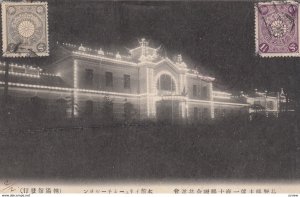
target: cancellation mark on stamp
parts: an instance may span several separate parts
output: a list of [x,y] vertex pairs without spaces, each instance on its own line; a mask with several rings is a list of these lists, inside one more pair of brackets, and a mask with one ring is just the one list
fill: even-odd
[[256,51],[259,55],[264,57],[285,56],[299,56],[299,18],[298,3],[289,1],[287,2],[271,2],[257,3],[255,8],[256,12]]

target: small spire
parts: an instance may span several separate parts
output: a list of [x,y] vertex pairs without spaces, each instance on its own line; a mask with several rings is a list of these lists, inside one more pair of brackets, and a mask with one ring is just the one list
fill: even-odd
[[121,59],[121,54],[120,56],[119,52],[117,52],[116,57],[117,59]]
[[81,51],[86,51],[86,49],[87,48],[83,47],[82,43],[78,49]]
[[147,55],[147,49],[149,42],[145,40],[147,39],[143,38],[142,38],[140,42],[139,42],[141,46],[142,50],[142,54],[140,55],[145,56]]
[[99,55],[104,55],[104,52],[101,47],[97,52]]
[[180,53],[177,57],[177,61],[178,63],[182,63],[183,59],[182,61],[182,55]]
[[281,89],[280,96],[284,96],[284,91],[282,87]]

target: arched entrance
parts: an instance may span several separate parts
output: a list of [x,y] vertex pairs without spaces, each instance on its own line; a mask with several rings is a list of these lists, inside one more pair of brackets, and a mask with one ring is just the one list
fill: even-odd
[[180,116],[180,110],[179,105],[180,107],[180,101],[176,100],[177,89],[178,85],[177,85],[175,77],[171,75],[171,73],[166,72],[162,72],[161,74],[157,76],[156,81],[156,92],[160,99],[156,102],[156,114],[157,120],[166,123],[174,123]]
[[156,80],[156,87],[157,95],[161,95],[159,96],[166,95],[172,95],[176,94],[177,86],[175,78],[169,73],[164,72],[159,75],[158,76]]

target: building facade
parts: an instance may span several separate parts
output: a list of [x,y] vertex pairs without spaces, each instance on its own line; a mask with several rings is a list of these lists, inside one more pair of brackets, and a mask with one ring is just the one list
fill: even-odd
[[[56,114],[68,117],[83,117],[93,119],[121,120],[126,119],[152,119],[164,121],[181,121],[196,122],[223,117],[227,114],[242,113],[249,113],[249,107],[253,101],[237,99],[229,93],[214,89],[214,78],[200,73],[190,68],[183,60],[180,54],[173,60],[158,54],[159,48],[150,47],[146,39],[141,39],[138,47],[127,51],[129,55],[106,52],[101,49],[95,50],[82,46],[77,46],[70,44],[58,44],[57,49],[59,56],[55,61],[47,66],[48,73],[43,72],[40,68],[16,65],[10,65],[9,76],[9,94],[14,102],[28,102],[33,104],[42,103],[40,111],[47,110],[39,113],[52,117],[60,117]],[[4,84],[4,71],[5,63],[1,63],[0,68],[1,84]]]
[[270,93],[266,91],[264,92],[260,92],[256,89],[251,93],[247,95],[242,94],[241,96],[245,98],[246,102],[250,105],[249,108],[249,113],[252,114],[260,114],[269,117],[269,116],[274,117],[278,117],[280,111],[282,111],[282,107],[285,102],[285,96],[282,88],[280,93]]

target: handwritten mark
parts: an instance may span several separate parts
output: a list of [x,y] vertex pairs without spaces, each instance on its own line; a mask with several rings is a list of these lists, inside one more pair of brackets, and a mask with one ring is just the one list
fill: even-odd
[[14,53],[18,53],[16,54],[25,53],[20,51],[21,50],[26,51],[26,50],[28,51],[26,56],[29,57],[39,57],[36,52],[31,49],[23,47],[21,47],[22,43],[23,42],[19,42],[19,43],[11,45],[4,53],[9,53],[7,52]]
[[3,193],[4,191],[8,191],[11,192],[16,191],[15,185],[12,183],[11,183],[7,180],[5,181],[4,181],[3,185],[4,183],[4,188],[2,189]]

